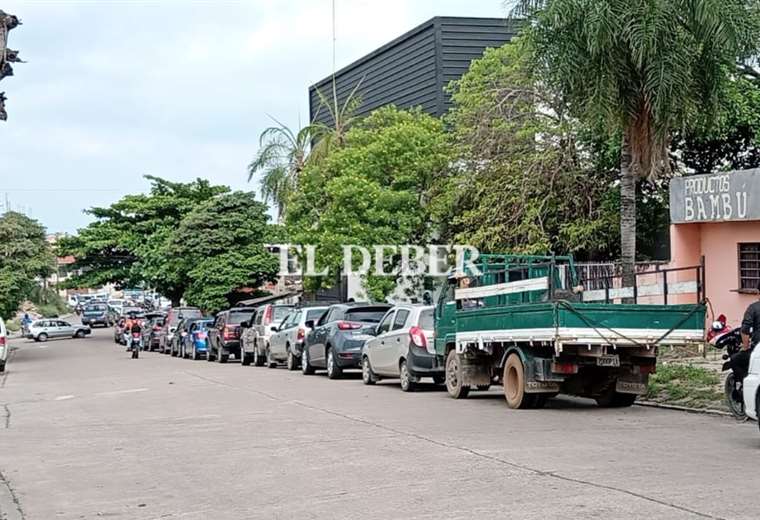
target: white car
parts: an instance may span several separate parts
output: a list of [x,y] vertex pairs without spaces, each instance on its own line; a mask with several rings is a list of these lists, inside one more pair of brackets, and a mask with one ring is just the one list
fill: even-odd
[[283,319],[278,326],[271,327],[272,334],[269,340],[270,368],[281,362],[286,362],[288,370],[296,370],[299,364],[304,342],[311,329],[304,324],[308,321],[317,322],[329,307],[309,307],[294,310]]
[[40,342],[44,342],[51,338],[58,338],[62,337],[73,338],[83,338],[91,333],[90,327],[83,325],[73,325],[68,322],[57,319],[43,319],[33,322],[29,327],[29,331],[26,337]]
[[760,404],[760,345],[757,345],[752,352],[750,360],[749,371],[743,382],[743,395],[745,411],[746,415],[751,419],[758,420],[758,408]]
[[0,373],[4,372],[10,349],[7,331],[4,321],[0,317]]
[[414,390],[421,378],[430,377],[438,385],[445,381],[445,367],[436,354],[434,339],[434,306],[400,304],[389,310],[375,330],[376,335],[365,343],[362,350],[362,379],[365,384],[370,385],[381,379],[391,378],[400,380],[401,389],[406,392]]

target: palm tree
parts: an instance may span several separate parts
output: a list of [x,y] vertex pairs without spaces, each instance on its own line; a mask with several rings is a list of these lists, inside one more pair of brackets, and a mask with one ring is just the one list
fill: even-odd
[[670,131],[684,126],[694,114],[714,112],[719,100],[721,86],[744,56],[757,43],[757,0],[517,0],[512,16],[531,18],[525,30],[535,48],[536,62],[550,86],[557,88],[577,116],[584,120],[604,122],[611,135],[621,135],[620,187],[621,193],[621,254],[624,282],[628,285],[634,282],[636,243],[636,190],[639,179],[652,179],[670,170],[668,151]]
[[337,96],[336,80],[333,76],[332,83],[332,100],[330,100],[317,88],[316,92],[319,99],[319,106],[315,115],[315,120],[322,108],[326,109],[333,124],[332,125],[316,122],[312,124],[314,143],[314,148],[312,152],[313,159],[317,161],[327,156],[331,149],[344,145],[346,135],[350,127],[357,119],[355,113],[361,104],[361,100],[357,93],[363,81],[364,77],[357,83],[341,105]]
[[252,180],[256,173],[261,172],[260,185],[261,194],[265,202],[271,202],[277,207],[278,215],[278,220],[281,220],[286,210],[289,197],[306,165],[309,155],[310,146],[317,129],[310,125],[295,132],[272,117],[276,125],[265,129],[260,136],[260,148],[255,158],[248,166],[248,182]]

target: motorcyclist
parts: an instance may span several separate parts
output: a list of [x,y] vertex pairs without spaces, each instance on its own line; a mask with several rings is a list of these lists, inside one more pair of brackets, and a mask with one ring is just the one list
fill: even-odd
[[22,333],[23,333],[25,337],[29,332],[29,326],[31,325],[32,321],[28,313],[25,313],[21,321],[22,329]]
[[[133,337],[135,333],[136,334],[142,334],[142,328],[139,319],[134,319],[129,329],[127,329]],[[133,348],[140,348],[140,340],[136,340],[138,344],[134,344],[133,340]]]
[[[741,325],[742,345],[741,351],[731,357],[732,367],[737,381],[742,381],[748,372],[752,347],[760,343],[760,298],[747,308]],[[760,296],[760,280],[757,289]]]
[[128,351],[131,350],[131,345],[132,341],[131,334],[131,329],[134,323],[134,318],[130,315],[125,319],[123,330],[122,328],[122,333],[124,337],[126,346]]

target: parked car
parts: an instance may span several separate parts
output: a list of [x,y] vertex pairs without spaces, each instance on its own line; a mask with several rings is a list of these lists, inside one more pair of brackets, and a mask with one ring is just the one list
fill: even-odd
[[29,327],[29,331],[27,338],[40,342],[44,342],[51,338],[69,337],[78,338],[83,338],[91,333],[90,327],[85,325],[73,325],[66,321],[55,319],[41,319],[33,322]]
[[169,347],[169,341],[174,333],[180,318],[202,318],[202,313],[198,308],[192,307],[177,307],[169,310],[160,331],[157,333],[158,341],[158,348],[160,352],[167,354],[170,352]]
[[421,305],[397,305],[387,312],[377,327],[376,336],[368,340],[362,350],[362,376],[364,383],[370,385],[383,378],[399,378],[402,391],[413,391],[422,377],[431,377],[436,384],[445,383],[445,366],[437,361],[434,339],[434,307]]
[[213,324],[208,330],[208,347],[207,360],[212,361],[216,360],[221,363],[226,363],[232,354],[237,359],[241,359],[240,337],[241,331],[241,324],[251,317],[251,308],[234,308],[229,310],[221,312],[217,315]]
[[280,323],[295,307],[289,304],[267,304],[256,308],[256,309],[251,321],[244,323],[247,332],[243,340],[241,364],[245,366],[252,362],[257,366],[264,366],[267,358],[267,351],[272,333],[271,327],[274,324]]
[[334,379],[340,378],[344,369],[361,368],[362,348],[365,342],[373,337],[376,330],[376,326],[392,306],[387,304],[368,304],[352,303],[332,305],[318,322],[308,321],[304,325],[313,329],[307,336],[301,361],[303,374],[314,374],[315,369],[326,369],[329,378]]
[[2,318],[0,318],[0,373],[4,373],[9,354],[10,346],[8,340],[8,332],[5,324]]
[[114,319],[107,304],[108,303],[90,303],[84,307],[81,318],[82,324],[92,327],[96,325],[101,325],[104,327],[110,327],[113,323]]
[[208,328],[213,325],[215,319],[207,318],[192,318],[183,322],[179,353],[180,357],[198,360],[206,357],[208,353]]
[[143,340],[142,342],[144,350],[152,351],[157,349],[159,347],[158,334],[160,331],[166,318],[165,313],[159,312],[155,312],[146,314],[142,330]]
[[745,415],[751,419],[757,421],[760,417],[760,346],[755,346],[750,357],[748,373],[743,381],[742,390]]
[[294,310],[277,326],[272,326],[272,334],[269,341],[269,357],[268,362],[270,367],[276,366],[277,363],[286,362],[287,370],[296,370],[299,366],[304,342],[311,329],[304,324],[308,321],[317,322],[329,307],[321,307],[310,307]]

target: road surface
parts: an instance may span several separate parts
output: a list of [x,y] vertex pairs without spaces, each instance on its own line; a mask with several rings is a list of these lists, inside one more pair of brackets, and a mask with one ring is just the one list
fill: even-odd
[[509,411],[498,389],[457,402],[432,386],[413,394],[403,394],[393,381],[365,387],[358,376],[334,382],[322,375],[304,376],[299,372],[177,359],[149,352],[134,360],[111,340],[110,330],[99,330],[85,340],[61,340],[40,344],[18,340],[6,376],[0,376],[0,519],[50,520],[55,519],[360,519],[623,518],[672,519],[715,518],[757,519],[760,457],[760,434],[755,423],[737,424],[731,419],[638,407],[621,410],[598,409],[589,401],[558,398],[541,411]]

